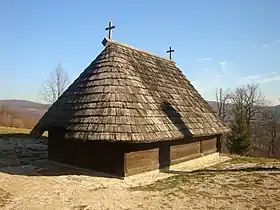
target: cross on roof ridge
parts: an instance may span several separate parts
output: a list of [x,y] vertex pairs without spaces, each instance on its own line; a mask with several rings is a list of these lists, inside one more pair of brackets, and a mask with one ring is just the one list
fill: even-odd
[[172,60],[172,54],[175,50],[170,47],[172,46],[170,46],[168,51],[165,52],[169,53],[169,59]]
[[147,55],[153,56],[163,60],[168,61],[174,64],[176,63],[174,61],[169,59],[165,57],[162,57],[156,54],[151,53],[153,52],[146,51],[146,50],[135,47],[134,46],[123,43],[113,40],[111,40],[105,37],[102,41],[103,46],[105,46],[111,43],[124,47],[129,48],[133,50],[136,50],[138,52],[143,53]]
[[113,26],[111,21],[110,20],[109,25],[106,29],[105,27],[106,32],[108,30],[109,31],[108,38],[111,39],[111,31],[116,27],[114,26]]

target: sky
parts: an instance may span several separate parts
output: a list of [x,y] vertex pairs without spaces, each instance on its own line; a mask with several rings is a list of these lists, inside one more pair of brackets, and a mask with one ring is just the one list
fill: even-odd
[[59,62],[68,73],[72,82],[88,66],[103,49],[101,42],[107,34],[105,30],[110,20],[116,27],[112,34],[112,39],[153,53],[168,58],[166,51],[171,45],[174,50],[173,59],[186,76],[206,100],[215,100],[215,94],[216,88],[233,89],[243,84],[258,83],[263,94],[274,104],[279,104],[280,92],[280,0],[215,0],[211,1],[203,0],[181,0],[167,1],[151,0],[134,1],[128,0],[108,1],[100,1],[84,0],[80,1],[52,0],[45,1],[29,0],[1,0],[0,5],[0,91],[0,99],[20,99],[40,102],[41,98],[39,94],[41,86]]

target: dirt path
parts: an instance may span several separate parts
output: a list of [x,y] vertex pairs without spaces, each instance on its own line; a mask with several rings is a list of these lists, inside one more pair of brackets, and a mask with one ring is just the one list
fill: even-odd
[[169,173],[149,173],[122,180],[103,177],[99,174],[66,167],[52,163],[46,160],[46,145],[42,143],[34,144],[33,140],[23,141],[11,139],[4,139],[0,151],[0,194],[0,209],[123,209],[280,209],[280,163],[237,163],[232,161],[220,164],[214,167],[210,167],[206,170],[193,173],[185,173],[184,170],[172,171],[181,174],[177,175]]

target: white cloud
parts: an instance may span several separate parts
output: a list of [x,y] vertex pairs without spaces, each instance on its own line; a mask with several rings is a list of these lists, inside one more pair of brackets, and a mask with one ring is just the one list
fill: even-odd
[[226,65],[230,63],[227,61],[220,61],[219,64],[222,65]]
[[222,72],[225,72],[227,69],[228,64],[231,64],[229,63],[231,62],[227,61],[223,60],[225,61],[220,61],[219,63],[221,66]]
[[221,77],[221,74],[216,74],[215,76],[217,77]]
[[267,83],[275,81],[280,81],[280,75],[275,75],[273,71],[272,74],[274,75],[256,75],[248,76],[240,78],[239,77],[239,82],[244,83],[249,83],[253,82],[260,83]]
[[278,74],[274,71],[272,72],[270,73],[272,74]]
[[211,69],[206,68],[203,69],[204,72],[207,72]]
[[267,48],[268,46],[268,44],[262,44],[261,47],[263,48]]
[[241,81],[242,83],[242,81],[246,82],[250,81],[250,82],[258,79],[262,76],[260,75],[250,75],[252,76],[248,76],[240,78],[239,77],[239,81]]
[[275,81],[280,81],[280,75],[275,75],[277,76],[272,76],[264,78],[260,80],[259,79],[259,83],[263,83]]
[[[268,44],[264,44],[258,45],[254,44],[253,43],[252,48],[256,49],[255,48],[259,47],[263,48],[267,48],[270,46]],[[280,44],[280,40],[275,40],[277,41],[275,42],[279,41]]]
[[208,57],[206,57],[204,58],[198,59],[197,62],[210,61],[212,61],[212,58]]

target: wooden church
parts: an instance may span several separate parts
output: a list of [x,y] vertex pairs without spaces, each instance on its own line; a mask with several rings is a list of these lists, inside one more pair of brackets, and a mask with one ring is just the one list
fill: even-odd
[[48,156],[51,160],[94,170],[121,177],[127,176],[155,169],[163,168],[208,154],[217,152],[217,139],[224,133],[229,131],[225,124],[218,118],[212,109],[192,85],[172,60],[157,56],[139,49],[105,38],[103,41],[104,49],[96,58],[80,75],[49,109],[33,129],[30,134],[38,138],[45,131],[49,131]]

